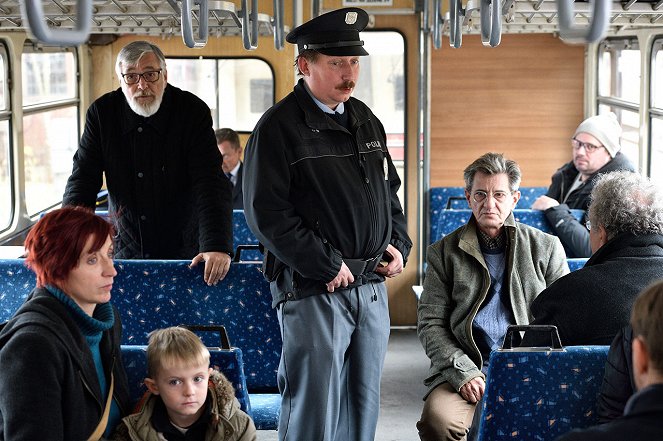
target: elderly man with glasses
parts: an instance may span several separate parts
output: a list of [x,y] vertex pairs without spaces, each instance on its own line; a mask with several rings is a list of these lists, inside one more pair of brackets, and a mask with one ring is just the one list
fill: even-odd
[[211,285],[223,279],[229,268],[232,251],[232,192],[229,181],[220,173],[221,157],[216,145],[209,106],[194,95],[168,84],[165,57],[158,47],[146,41],[135,41],[122,48],[118,54],[115,68],[121,88],[99,97],[87,111],[85,127],[78,149],[73,159],[73,169],[64,193],[63,204],[95,207],[96,196],[105,175],[110,201],[110,213],[117,226],[115,257],[127,259],[192,259],[192,265],[205,261],[204,281]]
[[636,171],[634,167],[620,149],[621,127],[614,113],[608,113],[591,117],[583,121],[577,128],[571,141],[573,160],[556,171],[552,177],[552,182],[546,195],[539,197],[532,205],[532,209],[543,210],[555,233],[560,239],[569,257],[589,257],[591,253],[588,230],[571,214],[570,209],[588,210],[589,198],[595,179],[599,174],[620,170]]
[[520,197],[519,187],[521,175],[518,165],[499,154],[487,153],[468,166],[464,172],[466,198],[472,210],[472,215],[468,223],[430,246],[427,251],[427,269],[422,296],[418,306],[418,335],[431,363],[429,375],[424,382],[428,387],[421,419],[417,424],[421,440],[465,440],[472,423],[476,408],[483,395],[489,353],[500,345],[507,328],[511,324],[524,325],[530,322],[530,306],[537,294],[568,272],[564,251],[558,238],[515,221],[512,211]]

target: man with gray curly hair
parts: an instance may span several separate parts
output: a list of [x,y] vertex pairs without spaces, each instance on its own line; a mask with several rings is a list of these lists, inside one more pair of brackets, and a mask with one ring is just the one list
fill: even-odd
[[[543,291],[532,304],[533,324],[557,325],[562,345],[609,345],[619,330],[628,324],[632,305],[639,292],[655,281],[663,278],[663,190],[647,178],[627,171],[618,171],[599,176],[592,191],[587,226],[590,231],[590,241],[593,254],[582,269],[568,274]],[[523,345],[538,344],[533,335],[525,337]]]

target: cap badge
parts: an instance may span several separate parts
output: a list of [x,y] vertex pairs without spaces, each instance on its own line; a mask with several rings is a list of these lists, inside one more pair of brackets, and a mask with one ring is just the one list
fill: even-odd
[[357,12],[352,11],[354,12],[347,12],[345,16],[345,23],[349,25],[352,25],[356,23],[358,14],[357,13]]

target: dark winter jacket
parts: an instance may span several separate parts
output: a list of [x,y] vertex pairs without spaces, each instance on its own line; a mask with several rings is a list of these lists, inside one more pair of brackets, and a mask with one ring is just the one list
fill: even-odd
[[[300,80],[293,92],[266,112],[256,126],[248,143],[245,156],[244,207],[248,224],[261,243],[285,265],[277,273],[272,290],[275,305],[286,299],[297,299],[326,292],[325,284],[336,277],[344,259],[368,259],[381,256],[390,243],[407,259],[411,245],[397,191],[401,183],[387,149],[384,127],[367,106],[357,99],[351,98],[344,104],[349,116],[349,131],[330,118],[317,106]],[[356,278],[354,286],[370,281],[383,281],[384,277],[372,272]]]
[[102,174],[105,173],[111,213],[118,226],[118,239],[115,244],[115,258],[191,259],[200,252],[215,251],[232,253],[232,218],[231,185],[221,172],[221,158],[213,131],[210,110],[204,102],[190,93],[169,85],[165,89],[161,106],[156,114],[146,119],[132,111],[120,89],[106,94],[95,101],[87,111],[85,130],[74,158],[73,170],[65,190],[62,204],[94,207],[96,195],[102,184]]
[[629,440],[638,441],[655,441],[663,439],[663,384],[656,384],[644,388],[631,398],[628,404],[623,417],[609,423],[582,430],[575,430],[558,438],[557,441],[625,441]]
[[561,204],[545,211],[545,215],[552,227],[554,232],[560,239],[566,251],[568,257],[591,257],[591,248],[589,242],[589,234],[584,225],[584,221],[580,222],[571,214],[570,209],[588,210],[590,200],[590,195],[594,185],[595,178],[600,174],[620,170],[635,171],[635,168],[623,153],[619,152],[614,158],[585,181],[580,187],[573,191],[563,204],[564,196],[575,180],[579,172],[575,167],[572,161],[566,164],[556,171],[552,177],[552,182],[545,195],[556,200]]
[[[663,277],[663,235],[653,234],[638,236],[628,233],[621,233],[606,243],[590,258],[582,269],[572,272],[558,280],[542,292],[532,303],[532,313],[535,319],[531,324],[538,325],[557,325],[562,345],[609,345],[620,330],[629,323],[631,308],[638,294],[653,282]],[[541,343],[534,335],[526,335],[524,341],[525,346],[535,346]]]
[[628,399],[633,395],[636,389],[633,376],[632,363],[632,347],[631,345],[633,337],[632,327],[630,325],[620,330],[613,341],[609,350],[603,379],[598,399],[598,407],[597,411],[599,423],[606,423],[622,416]]
[[[0,334],[0,440],[15,441],[74,441],[87,440],[99,423],[105,406],[92,354],[84,337],[66,306],[45,289],[37,288],[31,294],[29,299],[6,325]],[[122,416],[131,409],[126,375],[120,357],[121,325],[119,316],[114,309],[115,319],[113,327],[103,333],[99,348],[108,379],[112,368],[114,379],[114,398]]]

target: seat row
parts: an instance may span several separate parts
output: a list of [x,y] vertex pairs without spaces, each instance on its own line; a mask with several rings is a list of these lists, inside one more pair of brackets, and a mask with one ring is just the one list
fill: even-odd
[[[189,261],[121,260],[115,260],[117,273],[112,290],[112,303],[118,308],[123,326],[123,354],[131,353],[127,370],[132,380],[135,400],[139,398],[139,384],[145,376],[143,353],[150,332],[155,329],[178,325],[224,325],[228,333],[231,345],[236,348],[233,356],[239,379],[233,380],[240,402],[253,417],[258,429],[276,429],[278,420],[279,398],[276,377],[282,344],[276,313],[272,308],[269,286],[263,277],[259,263],[233,262],[226,278],[215,286],[207,286],[203,281],[203,266],[189,268]],[[20,306],[35,285],[35,276],[20,259],[0,259],[0,321],[7,321]],[[203,335],[203,340],[208,347],[218,347],[218,337]]]

